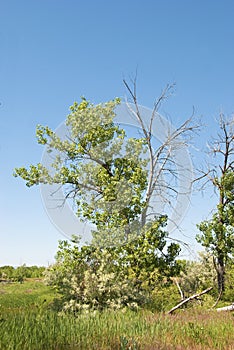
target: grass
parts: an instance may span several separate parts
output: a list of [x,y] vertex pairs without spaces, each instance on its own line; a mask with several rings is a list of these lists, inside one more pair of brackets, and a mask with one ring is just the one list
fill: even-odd
[[151,350],[155,349],[162,350],[183,350],[218,349],[227,350],[234,349],[234,334],[233,330],[234,318],[232,313],[222,313],[198,311],[194,309],[189,309],[170,316],[142,310],[138,312],[124,311],[107,311],[100,313],[82,315],[78,317],[66,316],[60,316],[49,307],[55,295],[54,291],[39,281],[28,281],[22,284],[0,285],[0,350],[61,350],[65,349],[80,350],[99,350],[138,350],[142,349]]

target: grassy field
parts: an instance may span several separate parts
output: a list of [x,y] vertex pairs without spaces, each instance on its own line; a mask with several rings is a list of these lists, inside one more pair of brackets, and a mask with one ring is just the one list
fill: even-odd
[[193,309],[182,311],[174,315],[155,314],[149,311],[132,312],[128,311],[109,312],[82,315],[78,317],[66,316],[59,316],[50,306],[56,293],[39,281],[27,281],[22,284],[0,284],[0,349],[23,350],[61,350],[66,349],[83,350],[99,349],[108,350],[135,350],[144,349],[148,350],[157,349],[161,350],[206,349],[216,349],[225,350],[234,349],[234,315],[230,313],[224,313],[197,311]]

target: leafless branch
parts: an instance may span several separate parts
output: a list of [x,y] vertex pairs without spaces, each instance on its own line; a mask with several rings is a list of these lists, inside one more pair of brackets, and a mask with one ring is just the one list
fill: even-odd
[[185,299],[178,304],[166,313],[169,314],[171,314],[176,310],[182,306],[190,301],[199,297],[202,295],[206,294],[207,293],[214,288],[212,287],[210,287],[205,290],[199,293],[197,293]]
[[[142,213],[142,224],[144,224],[147,216],[147,211],[150,206],[150,202],[157,188],[157,184],[161,185],[160,176],[167,176],[170,174],[176,180],[178,173],[178,165],[174,159],[174,152],[178,151],[182,147],[188,144],[188,138],[186,138],[194,132],[198,131],[200,127],[200,123],[198,124],[194,123],[194,114],[177,128],[178,129],[172,130],[168,129],[166,133],[166,137],[163,143],[155,150],[152,143],[152,134],[153,123],[156,116],[159,116],[158,112],[163,102],[169,98],[172,94],[175,86],[175,84],[169,84],[164,88],[159,96],[155,101],[150,120],[148,124],[143,120],[138,103],[138,99],[136,93],[136,78],[132,82],[132,86],[130,86],[126,80],[122,80],[129,94],[134,107],[128,104],[129,109],[138,122],[144,136],[148,150],[149,162],[148,184],[147,186],[145,198],[146,202],[146,206]],[[170,182],[169,178],[164,186],[167,190],[176,192]],[[169,203],[168,199],[164,199]]]

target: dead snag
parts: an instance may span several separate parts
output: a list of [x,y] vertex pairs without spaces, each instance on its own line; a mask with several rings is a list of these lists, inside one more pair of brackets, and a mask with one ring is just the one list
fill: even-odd
[[209,288],[199,293],[193,295],[185,299],[178,304],[166,313],[168,314],[172,314],[172,313],[183,305],[190,301],[199,297],[204,294],[209,292],[213,287],[209,287]]

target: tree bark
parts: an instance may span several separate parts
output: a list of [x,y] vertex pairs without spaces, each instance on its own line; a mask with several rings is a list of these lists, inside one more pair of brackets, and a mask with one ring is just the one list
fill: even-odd
[[225,307],[219,308],[216,309],[217,312],[226,311],[234,311],[234,303],[230,305]]
[[166,313],[168,314],[172,314],[172,313],[183,305],[192,300],[195,299],[200,296],[210,291],[213,287],[209,287],[209,288],[199,293],[195,294],[190,297],[187,298],[178,304]]
[[217,274],[218,289],[220,297],[219,296],[219,300],[224,291],[225,287],[225,268],[224,259],[222,255],[223,254],[219,254],[217,261],[213,260],[215,269]]
[[218,285],[219,293],[223,294],[225,286],[225,268],[223,262],[219,262],[217,268]]

